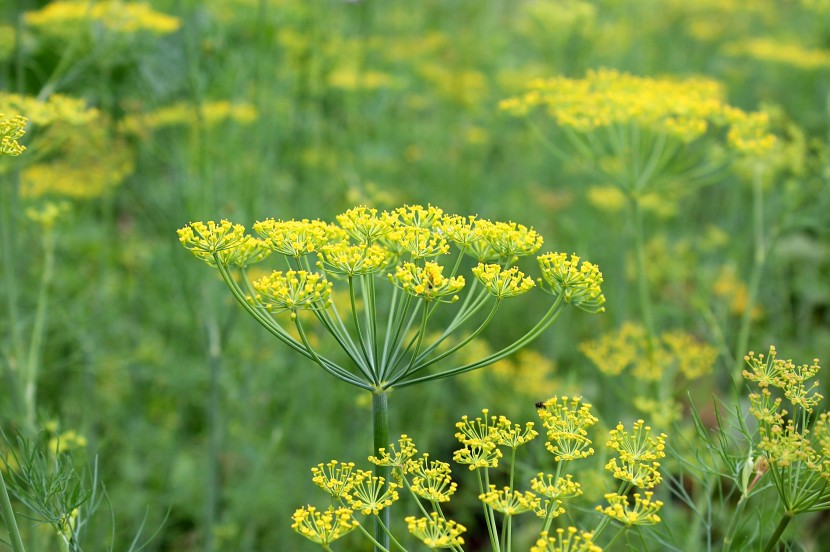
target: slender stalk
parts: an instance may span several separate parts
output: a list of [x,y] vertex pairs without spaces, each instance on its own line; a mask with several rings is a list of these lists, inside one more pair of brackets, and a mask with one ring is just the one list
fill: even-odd
[[742,494],[737,505],[724,538],[723,552],[730,552],[734,539],[737,528],[748,498],[747,494]]
[[792,520],[794,515],[791,511],[785,512],[775,530],[768,541],[764,549],[764,552],[772,552],[787,527]]
[[731,375],[734,390],[741,389],[742,377],[741,373],[744,362],[743,357],[747,352],[752,324],[752,314],[756,303],[768,251],[767,240],[765,233],[763,185],[763,172],[761,166],[756,166],[753,175],[752,191],[753,195],[752,209],[753,241],[754,250],[752,267],[748,287],[747,300],[741,320],[735,352],[735,361]]
[[26,408],[25,426],[29,432],[34,433],[36,425],[37,379],[45,335],[46,317],[48,310],[49,289],[54,275],[55,232],[50,228],[46,228],[43,235],[44,255],[44,266],[40,284],[37,305],[28,354],[24,396]]
[[6,298],[7,315],[11,332],[12,350],[11,355],[7,357],[8,370],[4,375],[16,392],[11,393],[17,412],[25,407],[20,401],[23,396],[22,383],[19,372],[25,357],[18,301],[18,290],[15,259],[17,258],[17,241],[15,235],[15,214],[19,212],[17,191],[19,175],[16,171],[8,177],[9,182],[0,182],[0,242],[3,258],[4,290]]
[[9,533],[13,552],[25,552],[21,536],[16,521],[5,482],[1,471],[0,474],[0,513],[2,513],[3,520]]
[[634,227],[634,241],[636,260],[638,284],[638,296],[640,308],[647,334],[649,354],[653,352],[654,348],[655,330],[648,287],[645,250],[644,235],[643,212],[639,195],[631,195],[632,220]]
[[[389,447],[389,424],[387,392],[383,390],[373,391],[372,398],[373,442],[373,453],[378,455],[381,448]],[[375,538],[381,545],[375,547],[376,551],[389,548],[390,544],[389,536],[383,528],[390,525],[390,508],[385,508],[381,512],[375,525]],[[374,469],[375,475],[384,479],[384,490],[388,486],[389,474],[389,467],[376,465]]]

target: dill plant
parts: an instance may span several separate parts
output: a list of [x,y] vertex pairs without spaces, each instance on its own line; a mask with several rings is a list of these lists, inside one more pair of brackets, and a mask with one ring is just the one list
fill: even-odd
[[[260,220],[253,227],[258,237],[246,233],[243,226],[229,221],[194,222],[178,230],[182,246],[219,271],[231,292],[245,310],[281,342],[318,365],[331,376],[372,394],[374,451],[386,447],[389,440],[387,396],[391,390],[466,373],[494,363],[519,350],[543,333],[569,304],[590,313],[603,312],[602,276],[597,266],[574,255],[548,252],[537,257],[542,277],[534,281],[518,268],[519,259],[538,253],[544,239],[531,228],[514,222],[495,222],[479,218],[445,214],[439,207],[410,205],[386,212],[359,205],[336,217],[336,223],[313,220]],[[552,297],[551,306],[523,336],[498,351],[479,359],[454,365],[451,356],[475,339],[495,319],[502,300],[529,293],[537,287]],[[342,364],[311,342],[308,312],[313,315],[314,325],[325,330],[350,361]],[[284,268],[253,280],[248,277],[248,268],[271,255],[279,256]],[[435,311],[453,304],[456,310],[448,323],[435,333],[431,327],[438,318]],[[451,243],[455,249],[455,261],[441,265],[437,259],[451,253]],[[469,276],[462,275],[465,256],[475,263]],[[387,469],[377,465],[375,477],[387,479]],[[462,336],[443,350],[440,346],[455,334]],[[388,545],[385,535],[378,529],[376,538]],[[342,294],[335,293],[335,285],[345,287]]]

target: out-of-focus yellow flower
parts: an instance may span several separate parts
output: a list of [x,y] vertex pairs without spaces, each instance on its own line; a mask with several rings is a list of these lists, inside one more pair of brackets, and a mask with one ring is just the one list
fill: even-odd
[[328,84],[332,87],[350,91],[363,90],[375,90],[387,88],[393,88],[397,86],[397,82],[393,76],[384,72],[371,70],[361,71],[355,67],[343,66],[336,69],[328,75]]
[[87,444],[87,438],[79,434],[74,430],[69,430],[49,438],[48,450],[55,454],[58,454],[79,448],[84,448]]
[[599,129],[633,125],[688,143],[700,138],[712,127],[728,126],[730,134],[728,143],[741,153],[757,155],[769,150],[775,144],[775,137],[769,133],[768,122],[763,113],[746,113],[725,103],[723,87],[714,80],[702,78],[677,79],[640,77],[608,69],[589,70],[584,79],[557,77],[545,80],[541,79],[530,82],[526,94],[502,100],[500,108],[516,116],[525,116],[535,107],[543,107],[559,126],[580,133],[589,133]]
[[824,68],[830,68],[830,51],[821,49],[809,49],[799,44],[783,42],[769,38],[756,38],[728,44],[723,51],[729,55],[749,57],[761,61],[779,63],[807,70],[814,70]]
[[711,346],[696,339],[690,334],[680,331],[665,332],[650,346],[645,329],[640,325],[626,321],[617,331],[608,333],[595,340],[583,342],[579,348],[597,367],[600,371],[608,375],[618,375],[627,369],[637,379],[645,381],[658,381],[671,366],[689,380],[696,379],[710,373],[717,357],[717,351]]
[[123,132],[141,135],[145,134],[150,130],[178,126],[195,126],[200,120],[207,126],[212,127],[228,121],[242,125],[250,125],[258,119],[258,112],[253,105],[245,103],[234,103],[224,100],[206,102],[197,107],[187,103],[178,103],[164,107],[149,113],[129,115],[122,120],[120,127]]
[[0,61],[9,58],[15,50],[16,38],[16,31],[13,26],[0,24]]
[[[749,294],[747,285],[738,278],[736,266],[732,265],[726,265],[721,268],[718,273],[712,288],[712,293],[721,300],[728,306],[729,313],[734,316],[742,316],[749,303]],[[751,319],[758,320],[763,314],[762,306],[754,305],[750,314]]]
[[48,230],[53,228],[59,219],[70,210],[70,205],[66,202],[47,202],[39,208],[31,207],[26,209],[26,216],[31,220]]
[[54,94],[44,101],[32,96],[0,92],[0,112],[25,113],[27,118],[34,126],[46,126],[60,122],[75,126],[85,125],[94,121],[100,116],[98,110],[88,108],[84,100],[58,94]]
[[86,29],[83,25],[95,24],[110,32],[128,34],[144,32],[160,35],[172,33],[180,28],[181,22],[178,18],[153,10],[148,4],[117,1],[119,0],[91,2],[83,0],[58,0],[50,3],[39,10],[24,13],[24,21],[29,27],[47,35],[64,39],[69,38]]

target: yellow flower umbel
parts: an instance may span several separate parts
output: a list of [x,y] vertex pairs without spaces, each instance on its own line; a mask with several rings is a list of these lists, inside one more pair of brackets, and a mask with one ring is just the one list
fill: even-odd
[[555,531],[555,536],[550,536],[547,532],[543,532],[540,536],[535,545],[531,547],[530,552],[602,552],[602,548],[593,542],[593,533],[587,532],[580,532],[574,527],[569,527],[566,529],[560,528]]
[[383,477],[373,476],[370,471],[358,470],[352,481],[352,485],[347,500],[351,508],[367,515],[371,514],[376,515],[385,508],[392,505],[399,497],[396,483],[386,483]]
[[410,533],[419,539],[430,549],[440,549],[460,547],[464,543],[464,539],[460,535],[467,530],[465,527],[452,520],[447,520],[439,516],[436,512],[432,512],[429,518],[417,518],[410,516],[405,518]]
[[656,514],[664,504],[658,500],[652,501],[653,492],[645,492],[643,497],[638,493],[634,493],[634,506],[631,507],[627,496],[614,493],[609,493],[604,496],[610,505],[606,507],[597,506],[596,510],[628,527],[635,525],[653,525],[659,523],[662,519]]
[[453,302],[458,300],[457,293],[464,287],[465,283],[463,276],[451,277],[443,277],[443,267],[433,262],[426,262],[423,267],[408,262],[397,267],[394,274],[390,274],[389,278],[392,283],[412,295],[423,299],[428,302],[438,300]]
[[504,270],[500,265],[479,263],[472,271],[473,275],[485,286],[488,291],[499,299],[521,295],[531,289],[536,285],[531,278],[527,277],[516,267]]
[[594,313],[603,312],[605,300],[601,287],[603,280],[602,275],[597,266],[587,261],[583,261],[576,255],[569,256],[563,253],[548,253],[538,257],[538,261],[541,268],[544,281],[548,285],[547,290],[555,296],[562,297],[564,301],[588,312]]
[[294,521],[292,527],[296,532],[310,540],[327,548],[331,543],[355,529],[360,524],[352,518],[353,511],[347,508],[330,508],[322,513],[312,506],[308,506],[295,511],[292,517]]
[[[514,115],[524,116],[537,107],[543,107],[581,152],[600,158],[607,152],[622,160],[627,147],[654,146],[656,164],[643,163],[638,167],[629,167],[629,182],[622,187],[642,190],[668,160],[663,158],[667,148],[674,153],[678,149],[666,144],[673,140],[680,144],[688,144],[702,137],[710,129],[725,126],[740,133],[747,118],[751,119],[755,115],[742,112],[744,119],[734,116],[739,110],[726,104],[724,90],[718,82],[704,78],[677,79],[641,77],[606,69],[588,72],[583,80],[560,77],[530,82],[526,94],[501,101],[501,108]],[[760,154],[773,146],[775,141],[765,125],[755,137],[758,141],[754,154]],[[594,133],[599,140],[584,140],[582,136]],[[652,153],[651,147],[642,152],[634,151],[637,157]],[[642,134],[634,141],[633,129],[639,129]],[[596,150],[600,142],[606,149]],[[609,130],[604,135],[597,130]],[[737,150],[742,147],[733,143]]]
[[447,502],[455,492],[458,485],[452,481],[450,464],[440,461],[430,461],[428,455],[424,454],[418,461],[410,460],[407,465],[407,473],[413,476],[410,488],[414,494],[432,503]]
[[512,490],[509,486],[497,491],[495,485],[490,485],[489,490],[479,495],[479,499],[492,509],[506,515],[513,516],[534,510],[540,506],[540,500],[534,493],[527,491],[523,493],[517,490]]
[[645,489],[650,489],[657,485],[662,479],[659,470],[660,463],[656,461],[665,457],[665,434],[651,436],[651,428],[642,420],[637,420],[633,426],[631,434],[626,431],[622,423],[618,424],[615,429],[611,430],[606,446],[618,452],[618,458],[611,458],[605,466],[606,470],[612,472],[614,477],[635,486]]
[[590,413],[591,405],[587,403],[583,403],[581,397],[558,397],[554,396],[540,405],[537,412],[547,430],[547,437],[546,448],[553,454],[556,461],[568,461],[587,457],[593,454],[594,450],[591,446],[592,442],[588,437],[587,429],[595,424],[599,420]]
[[354,470],[355,464],[352,462],[344,463],[333,460],[326,464],[320,464],[316,467],[311,468],[312,476],[312,482],[322,489],[334,499],[346,498],[354,483]]
[[218,223],[212,221],[204,222],[194,222],[178,230],[179,239],[183,246],[192,252],[195,256],[209,263],[214,260],[214,254],[234,249],[246,241],[245,229],[242,225],[234,224],[227,220],[222,220]]
[[147,32],[160,35],[172,33],[179,29],[181,23],[179,19],[156,11],[146,4],[115,1],[102,1],[91,3],[86,1],[58,0],[50,3],[42,9],[25,13],[24,20],[27,25],[41,33],[67,39],[72,37],[87,25],[91,26],[95,24],[110,32],[128,34]]
[[275,271],[271,274],[253,282],[253,287],[258,293],[257,300],[263,302],[268,309],[275,313],[289,311],[294,319],[298,310],[324,310],[330,305],[332,284],[324,279],[322,274],[308,272],[303,270],[298,271],[290,270],[285,272]]
[[4,114],[0,113],[0,155],[18,156],[27,149],[16,141],[24,135],[28,119],[18,115],[7,119]]
[[785,509],[785,524],[797,513],[830,510],[830,419],[827,412],[814,412],[824,397],[816,391],[820,385],[814,378],[821,369],[817,358],[810,364],[796,365],[790,360],[778,359],[775,347],[771,347],[767,355],[750,352],[745,358],[749,368],[743,372],[743,377],[757,386],[757,390],[749,394],[750,412],[757,420],[760,439],[757,445],[768,465],[770,475]]

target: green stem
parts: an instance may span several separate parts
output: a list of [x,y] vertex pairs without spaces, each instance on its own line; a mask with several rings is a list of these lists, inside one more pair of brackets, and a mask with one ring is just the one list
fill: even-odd
[[1,470],[0,472],[0,513],[2,513],[3,520],[8,530],[11,542],[13,552],[25,552],[22,540],[16,521],[5,482]]
[[[373,454],[378,455],[381,448],[386,449],[389,445],[389,423],[387,391],[379,390],[372,393],[373,444]],[[389,536],[383,529],[384,524],[387,528],[390,524],[390,508],[385,508],[381,512],[375,525],[375,539],[380,543],[380,547],[376,546],[376,551],[380,549],[388,549],[390,545]],[[384,490],[388,486],[389,474],[389,467],[376,465],[374,469],[375,476],[384,478]]]
[[643,322],[647,333],[649,354],[653,353],[655,345],[654,341],[656,335],[649,294],[646,263],[643,212],[639,195],[631,195],[632,216],[634,227],[634,242],[636,259],[638,286],[638,295]]
[[742,495],[737,505],[724,538],[723,552],[730,552],[734,539],[737,528],[749,495],[743,494]]
[[54,273],[55,232],[51,229],[45,229],[43,237],[44,253],[44,266],[41,279],[36,311],[28,355],[24,396],[26,411],[25,426],[29,432],[35,432],[36,422],[37,380],[45,334],[46,316],[48,309],[48,293]]
[[787,511],[782,517],[773,534],[768,541],[764,549],[764,552],[772,552],[780,539],[784,531],[792,520],[794,516],[793,512]]
[[18,304],[18,290],[16,274],[17,241],[15,235],[16,224],[15,216],[19,211],[17,190],[18,186],[19,173],[15,172],[8,177],[9,182],[0,182],[0,238],[2,247],[4,280],[8,320],[12,339],[11,354],[7,356],[8,371],[4,375],[14,392],[10,393],[18,412],[24,408],[24,404],[20,402],[23,396],[22,381],[19,372],[25,357]]
[[744,363],[743,357],[747,352],[752,323],[752,315],[756,303],[767,254],[767,242],[765,234],[763,186],[761,166],[757,166],[754,171],[752,193],[753,191],[753,244],[754,248],[753,261],[748,288],[747,301],[742,316],[736,345],[734,366],[731,374],[734,390],[741,389],[742,381],[742,370]]

